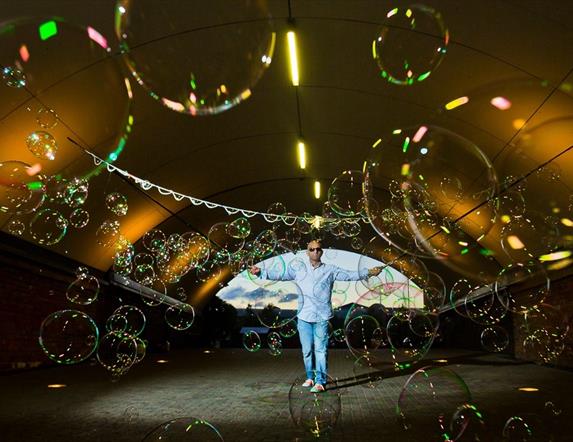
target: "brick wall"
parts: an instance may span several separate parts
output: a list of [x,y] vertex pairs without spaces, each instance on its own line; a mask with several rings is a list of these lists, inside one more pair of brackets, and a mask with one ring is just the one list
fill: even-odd
[[[540,310],[546,313],[547,320],[530,318],[528,325],[523,315],[514,315],[515,355],[517,359],[529,360],[561,367],[573,368],[573,276],[568,276],[551,282],[551,289]],[[560,324],[558,330],[570,329],[567,334],[558,336],[556,342],[550,341],[550,347],[559,350],[559,356],[544,361],[538,349],[524,346],[524,340],[527,334],[524,329],[527,325],[534,329],[544,329],[550,334],[557,329],[556,324]]]

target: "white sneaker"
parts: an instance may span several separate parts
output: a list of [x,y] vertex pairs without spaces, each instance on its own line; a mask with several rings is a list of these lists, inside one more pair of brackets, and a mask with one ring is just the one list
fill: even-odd
[[311,379],[307,379],[302,385],[302,387],[312,387],[314,385],[314,381]]

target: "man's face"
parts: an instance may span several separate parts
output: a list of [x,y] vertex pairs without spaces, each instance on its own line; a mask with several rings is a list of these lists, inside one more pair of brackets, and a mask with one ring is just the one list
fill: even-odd
[[319,242],[315,241],[311,241],[307,246],[307,254],[311,260],[315,261],[319,261],[322,255],[323,251],[321,246]]

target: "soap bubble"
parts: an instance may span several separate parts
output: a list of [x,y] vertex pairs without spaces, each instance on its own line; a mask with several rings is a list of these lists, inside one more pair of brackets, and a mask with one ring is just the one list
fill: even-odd
[[361,213],[363,209],[363,195],[362,191],[363,175],[361,171],[351,170],[347,170],[333,180],[328,189],[328,200],[332,209],[340,216],[355,216]]
[[53,313],[46,317],[42,323],[40,329],[39,343],[45,354],[52,360],[61,364],[72,364],[80,362],[90,357],[98,345],[98,338],[99,334],[98,329],[95,323],[89,316],[82,312],[75,310],[62,310]]
[[183,441],[222,442],[223,438],[217,429],[208,422],[203,420],[192,417],[182,417],[161,424],[149,432],[141,442],[166,441]]
[[[63,170],[66,166],[83,156],[82,151],[62,142],[67,136],[81,140],[84,146],[97,146],[97,152],[101,156],[116,150],[119,144],[125,144],[129,115],[131,88],[122,71],[121,60],[110,55],[110,48],[104,36],[90,26],[78,26],[57,17],[6,20],[0,26],[0,66],[15,66],[8,68],[17,78],[14,85],[21,89],[4,89],[0,113],[6,117],[0,131],[0,139],[5,140],[11,138],[24,140],[39,124],[43,130],[51,130],[54,137],[61,143],[60,151],[65,154],[65,162],[56,169]],[[67,125],[55,125],[60,118]],[[40,109],[31,115],[28,109]],[[100,165],[100,170],[106,166]]]
[[44,201],[46,194],[46,188],[40,176],[34,176],[29,174],[31,169],[28,164],[18,161],[6,161],[0,163],[0,212],[12,214],[21,214],[33,212],[41,206]]
[[183,303],[170,306],[166,309],[164,317],[168,325],[172,328],[179,331],[188,329],[193,323],[195,317],[195,313],[193,307],[186,303]]
[[507,331],[503,328],[499,326],[495,326],[493,327],[489,327],[484,329],[481,334],[480,337],[482,347],[487,351],[492,352],[501,352],[506,349],[509,343],[509,337]]
[[113,246],[118,239],[120,235],[120,225],[119,221],[115,220],[104,220],[96,232],[96,237],[98,244],[104,247],[109,247]]
[[[404,439],[411,440],[450,440],[448,433],[450,420],[461,405],[471,402],[471,394],[468,387],[460,376],[451,369],[443,367],[425,367],[419,369],[408,378],[400,393],[396,407],[397,418],[409,436]],[[425,437],[419,439],[420,435]]]
[[[370,222],[379,235],[403,252],[425,257],[432,256],[464,275],[490,282],[499,271],[499,265],[492,256],[493,252],[478,242],[490,232],[497,218],[497,203],[494,197],[497,192],[497,178],[492,164],[482,151],[470,141],[439,126],[422,126],[395,130],[375,143],[370,155],[364,165],[365,175],[364,188],[366,211]],[[482,268],[482,274],[476,275],[475,268]]]
[[424,80],[439,66],[446,52],[449,41],[449,34],[440,13],[428,6],[419,4],[393,9],[386,14],[386,21],[378,31],[373,42],[373,55],[380,70],[381,77],[394,84],[403,85],[410,85]]
[[39,159],[54,160],[58,147],[56,140],[52,135],[44,131],[34,131],[26,139],[26,144],[31,153]]
[[24,233],[25,229],[25,225],[23,222],[18,219],[13,219],[8,222],[7,228],[8,232],[13,235],[20,236]]
[[486,441],[488,435],[484,420],[483,413],[473,404],[466,403],[459,406],[452,416],[450,423],[450,434],[452,435],[451,440],[456,441]]
[[317,394],[309,394],[308,388],[301,387],[306,378],[306,375],[295,379],[289,391],[289,410],[294,424],[315,437],[327,436],[337,424],[341,411],[341,399],[337,389],[337,382],[329,376],[327,378],[327,388],[324,392]]
[[152,229],[145,233],[143,237],[143,244],[145,248],[149,251],[154,252],[158,252],[165,247],[166,243],[166,238],[164,233],[160,230],[156,229]]
[[88,181],[82,178],[75,177],[68,181],[65,190],[65,196],[64,196],[66,203],[72,207],[78,207],[84,204],[88,197],[89,185]]
[[122,216],[126,215],[128,210],[127,199],[125,196],[117,192],[114,192],[107,195],[105,200],[107,208],[117,216]]
[[249,236],[251,231],[251,227],[248,219],[244,217],[240,217],[231,222],[226,225],[227,233],[234,238],[244,239]]
[[70,213],[69,218],[69,222],[72,227],[80,229],[86,226],[89,222],[90,217],[89,216],[89,212],[82,208],[77,208]]
[[68,222],[61,213],[52,209],[46,208],[39,211],[32,219],[29,224],[29,230],[33,239],[40,244],[47,245],[52,245],[61,241],[67,232]]
[[261,346],[261,341],[260,337],[257,332],[252,330],[247,330],[243,335],[242,339],[243,345],[245,349],[251,352],[255,352],[259,350]]
[[83,274],[68,286],[66,293],[66,297],[69,301],[77,304],[86,305],[93,303],[98,297],[100,287],[99,282],[96,277],[87,274]]
[[550,280],[542,265],[535,261],[531,261],[524,263],[518,263],[510,264],[501,271],[495,282],[495,292],[500,301],[509,311],[517,313],[523,313],[536,307],[544,301],[550,291]]
[[234,106],[250,96],[253,88],[271,62],[275,41],[266,1],[240,1],[230,9],[225,1],[213,1],[206,7],[203,3],[188,2],[185,9],[167,2],[119,0],[116,9],[116,34],[119,40],[125,62],[140,85],[146,89],[153,98],[175,111],[192,115],[206,115],[220,113]]
[[52,109],[42,106],[37,112],[36,117],[36,121],[38,125],[45,129],[50,129],[56,126],[58,122],[58,117],[55,111]]
[[11,67],[5,67],[1,70],[3,82],[9,87],[16,88],[22,88],[26,86],[26,78],[23,72],[17,68]]
[[132,336],[136,336],[140,335],[144,328],[146,323],[146,318],[142,311],[138,308],[134,306],[130,305],[122,305],[115,310],[113,314],[125,317],[127,322],[127,326],[125,332]]
[[138,346],[135,338],[131,335],[127,333],[116,331],[111,331],[101,338],[97,352],[97,358],[101,365],[112,373],[120,375],[125,373],[134,364],[137,359],[137,354]]

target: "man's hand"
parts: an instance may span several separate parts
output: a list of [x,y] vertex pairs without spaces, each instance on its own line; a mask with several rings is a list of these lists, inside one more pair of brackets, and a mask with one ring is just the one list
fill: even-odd
[[249,272],[255,276],[259,276],[260,272],[261,274],[261,269],[258,267],[253,265],[249,268]]
[[368,270],[368,276],[376,276],[380,274],[382,270],[382,267],[374,267]]

